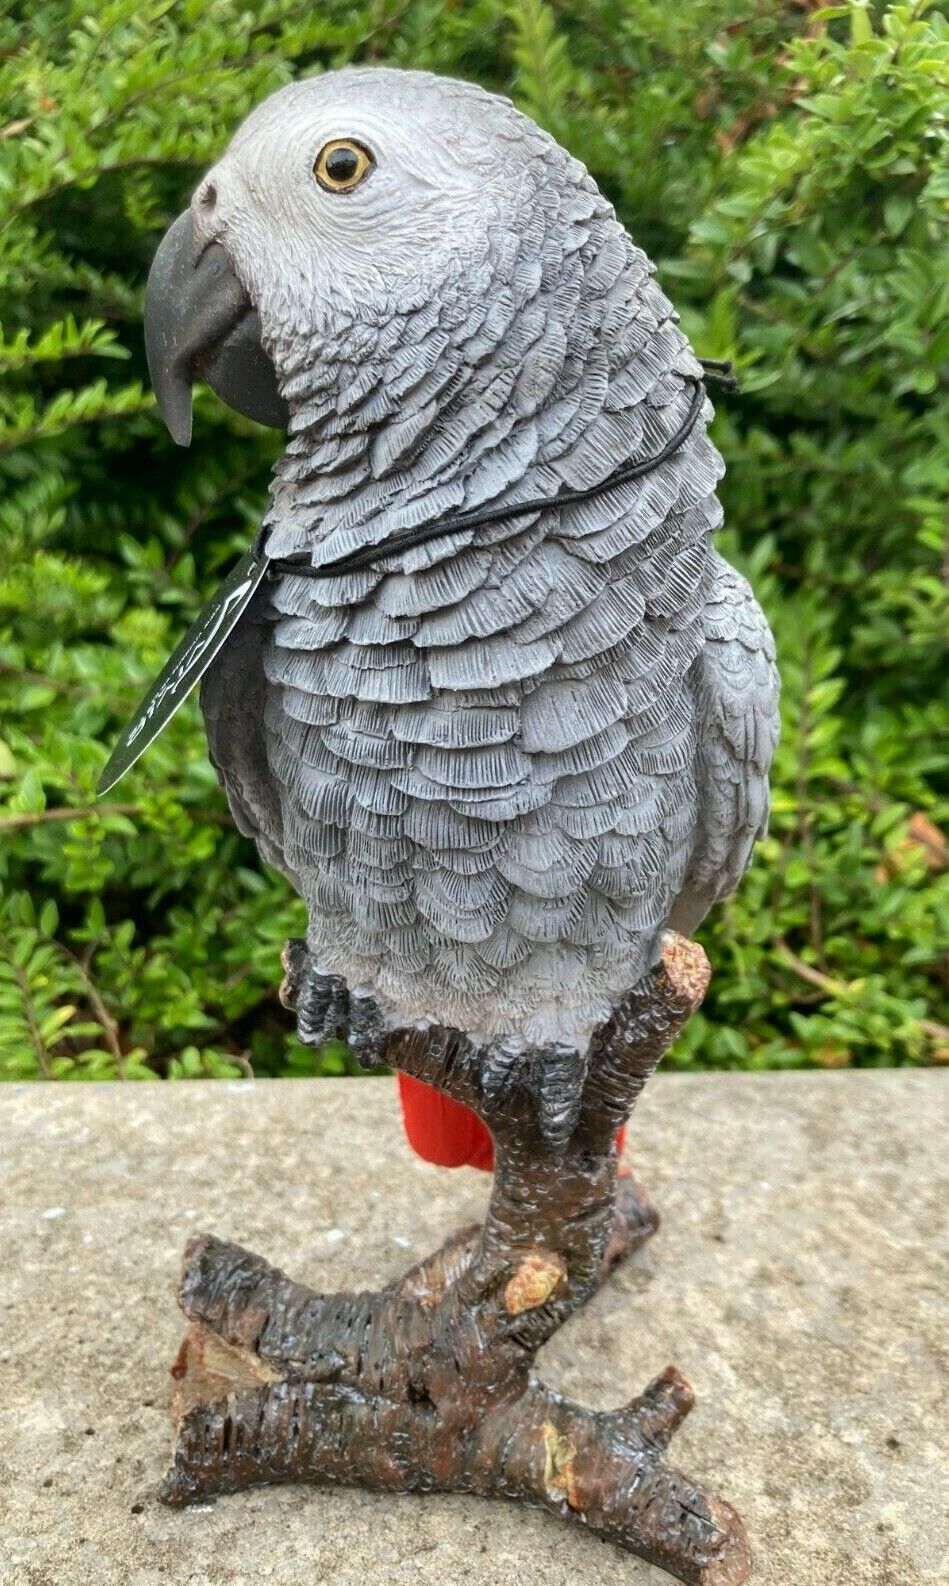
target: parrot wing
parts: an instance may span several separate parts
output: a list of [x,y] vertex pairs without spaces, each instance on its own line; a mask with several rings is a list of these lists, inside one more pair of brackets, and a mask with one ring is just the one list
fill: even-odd
[[779,682],[772,634],[746,579],[715,553],[717,573],[703,619],[706,642],[692,673],[698,733],[697,774],[700,803],[696,837],[682,890],[670,914],[669,927],[689,935],[715,903],[733,893],[750,861],[754,843],[766,833],[768,812],[768,773],[779,735]]
[[298,879],[285,861],[283,818],[278,787],[267,761],[265,722],[267,683],[263,662],[263,647],[273,627],[263,615],[267,597],[263,592],[257,596],[203,678],[200,696],[210,757],[225,792],[234,821],[241,832],[255,841],[263,859],[287,876],[298,890]]

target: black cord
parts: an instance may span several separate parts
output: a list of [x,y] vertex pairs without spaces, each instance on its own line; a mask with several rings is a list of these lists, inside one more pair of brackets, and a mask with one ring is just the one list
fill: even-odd
[[[680,427],[658,452],[650,457],[624,466],[593,486],[582,489],[560,491],[552,497],[541,497],[522,502],[475,509],[437,519],[400,532],[377,544],[362,547],[319,567],[305,560],[279,559],[270,562],[269,576],[287,574],[304,578],[323,579],[359,570],[387,557],[469,529],[585,501],[654,470],[683,444],[695,426],[704,402],[705,393],[702,381],[689,376],[695,387],[688,412]],[[717,360],[701,360],[709,377],[721,380],[726,389],[738,389],[730,363]]]

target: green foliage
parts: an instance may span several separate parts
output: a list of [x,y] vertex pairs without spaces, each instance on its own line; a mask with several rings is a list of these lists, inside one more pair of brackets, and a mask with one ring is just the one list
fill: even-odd
[[41,0],[0,17],[0,785],[0,1077],[96,1078],[352,1071],[342,1047],[315,1054],[297,1046],[275,996],[280,944],[303,925],[301,905],[233,829],[208,764],[196,706],[189,704],[115,795],[96,805],[92,789],[115,734],[200,603],[257,525],[277,441],[199,393],[191,453],[170,446],[144,379],[140,322],[142,281],[159,235],[251,105],[292,76],[352,61],[389,61],[468,76],[508,92],[587,163],[659,270],[699,351],[737,361],[744,395],[720,400],[716,437],[727,459],[725,551],[749,570],[775,625],[784,680],[784,735],[776,767],[772,829],[742,889],[703,929],[716,972],[707,1003],[671,1059],[681,1066],[758,1067],[946,1061],[949,1033],[939,1021],[937,968],[946,937],[946,851],[937,778],[944,767],[946,405],[938,400],[949,351],[946,124],[949,29],[941,10],[923,5],[811,7],[782,0],[557,0],[370,0],[305,7],[283,0],[243,9],[232,0]]

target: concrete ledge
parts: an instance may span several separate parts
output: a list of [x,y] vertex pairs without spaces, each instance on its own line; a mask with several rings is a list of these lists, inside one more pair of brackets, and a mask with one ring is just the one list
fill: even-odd
[[[660,1586],[668,1577],[544,1516],[500,1503],[300,1488],[262,1490],[178,1514],[153,1500],[170,1448],[167,1369],[182,1331],[173,1295],[181,1249],[188,1235],[205,1228],[245,1244],[319,1288],[375,1286],[393,1276],[460,1222],[481,1216],[487,1180],[473,1171],[447,1172],[420,1164],[400,1138],[392,1080],[346,1081],[0,1088],[0,1581],[5,1586],[382,1586],[575,1586]],[[939,1445],[945,1433],[946,1327],[947,1081],[934,1071],[656,1077],[646,1091],[627,1150],[665,1219],[657,1237],[544,1352],[541,1365],[550,1383],[596,1407],[621,1402],[671,1360],[691,1379],[699,1402],[675,1441],[675,1461],[739,1508],[755,1549],[757,1586],[931,1586],[948,1580],[949,1539]]]

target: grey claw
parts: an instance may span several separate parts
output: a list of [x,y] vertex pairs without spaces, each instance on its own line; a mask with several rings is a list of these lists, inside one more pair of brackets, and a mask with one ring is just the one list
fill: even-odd
[[579,1120],[588,1055],[561,1043],[554,1043],[537,1051],[534,1058],[533,1087],[538,1124],[544,1141],[553,1152],[564,1152]]
[[349,1044],[360,1066],[366,1070],[383,1065],[382,1048],[387,1033],[384,1017],[375,998],[370,993],[360,990],[352,990],[349,997]]
[[306,971],[297,992],[296,1003],[298,1037],[304,1045],[321,1046],[333,1039],[347,1040],[349,1031],[349,995],[345,980],[319,971],[309,959]]
[[503,1104],[518,1071],[523,1064],[524,1052],[524,1042],[520,1037],[511,1035],[503,1038],[493,1043],[484,1051],[481,1062],[479,1077],[481,1095],[484,1112],[488,1114],[496,1112]]

